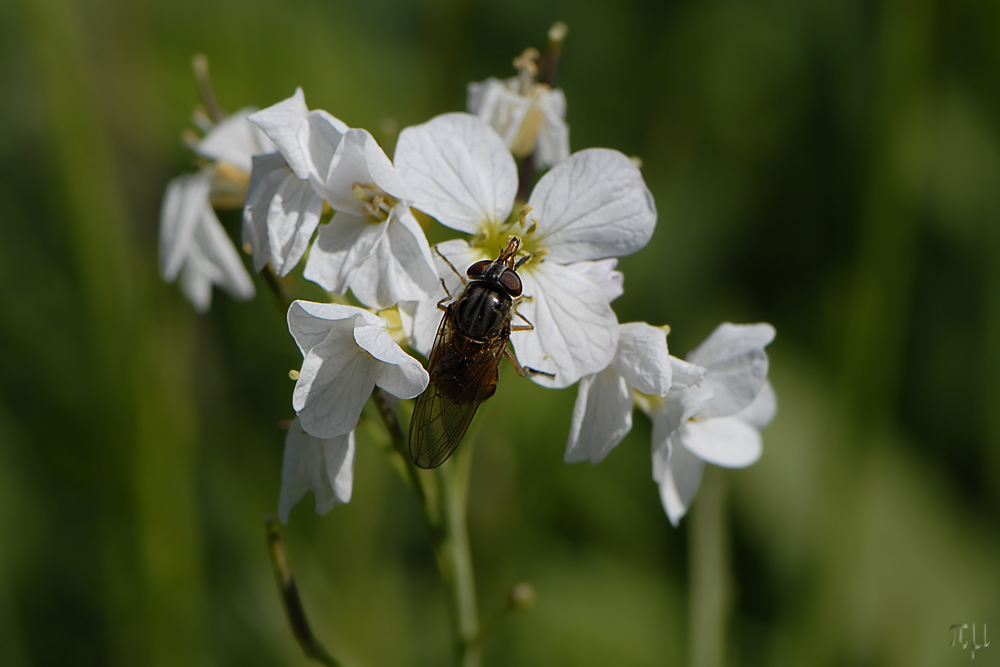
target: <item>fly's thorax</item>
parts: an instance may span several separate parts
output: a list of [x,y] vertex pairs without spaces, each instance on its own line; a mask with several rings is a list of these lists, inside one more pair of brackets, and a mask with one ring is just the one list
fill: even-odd
[[456,329],[467,336],[480,340],[492,339],[502,334],[510,321],[513,300],[509,294],[485,281],[473,281],[467,285],[457,300],[452,304],[453,314],[453,323]]

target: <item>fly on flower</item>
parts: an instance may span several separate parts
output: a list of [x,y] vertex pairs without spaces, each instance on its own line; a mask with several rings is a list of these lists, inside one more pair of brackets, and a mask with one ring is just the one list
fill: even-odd
[[469,282],[462,278],[465,287],[459,296],[446,306],[439,302],[438,307],[445,311],[428,360],[429,386],[417,399],[410,428],[409,449],[412,460],[417,466],[425,469],[438,467],[448,459],[458,446],[479,405],[495,393],[502,356],[507,356],[522,377],[529,373],[550,374],[520,365],[507,347],[511,332],[534,329],[531,324],[510,324],[518,303],[522,298],[522,283],[516,271],[529,257],[516,261],[521,239],[513,236],[495,261],[483,260],[472,264],[467,271]]

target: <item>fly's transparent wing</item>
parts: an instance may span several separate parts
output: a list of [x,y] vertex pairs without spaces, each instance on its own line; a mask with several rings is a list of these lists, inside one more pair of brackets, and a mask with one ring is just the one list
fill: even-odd
[[432,379],[424,393],[417,398],[410,427],[409,448],[411,458],[419,468],[436,468],[448,459],[459,445],[479,405],[495,391],[499,363],[508,340],[506,336],[483,342],[470,339],[455,331],[451,323],[450,314],[445,313],[427,364]]

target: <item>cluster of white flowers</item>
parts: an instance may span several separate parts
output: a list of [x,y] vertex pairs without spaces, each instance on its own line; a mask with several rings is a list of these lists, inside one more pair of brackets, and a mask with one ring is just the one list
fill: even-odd
[[[461,280],[447,263],[462,269],[481,259],[495,259],[511,235],[521,238],[523,298],[517,310],[535,328],[512,332],[510,340],[519,363],[545,372],[531,378],[543,387],[564,388],[580,382],[564,460],[600,462],[630,431],[633,408],[638,404],[653,420],[653,470],[667,514],[674,525],[686,511],[700,483],[703,462],[738,468],[753,463],[762,452],[759,431],[774,415],[774,396],[767,381],[766,346],[775,335],[771,325],[721,325],[685,362],[667,354],[667,330],[642,323],[619,324],[610,303],[623,293],[623,275],[616,270],[617,258],[641,250],[651,239],[657,218],[654,200],[634,162],[618,151],[596,148],[570,154],[563,93],[539,84],[523,70],[518,78],[469,85],[469,113],[447,113],[400,132],[392,161],[368,131],[350,126],[323,110],[308,110],[301,88],[291,98],[256,113],[240,112],[213,129],[196,150],[217,165],[171,182],[164,202],[162,224],[163,272],[169,281],[182,272],[185,291],[199,309],[206,309],[213,281],[242,299],[253,295],[253,285],[211,208],[209,191],[223,164],[252,171],[245,200],[242,237],[256,269],[287,275],[305,258],[302,275],[336,296],[350,293],[360,306],[294,301],[288,311],[288,327],[304,357],[292,397],[297,417],[288,430],[279,511],[282,521],[308,491],[313,491],[320,514],[351,498],[356,424],[374,387],[401,399],[416,398],[429,384],[428,372],[403,347],[427,356],[442,317],[438,302],[461,291]],[[525,202],[516,203],[520,179],[515,158],[534,155],[534,167],[548,167]],[[465,235],[430,248],[414,209]]]

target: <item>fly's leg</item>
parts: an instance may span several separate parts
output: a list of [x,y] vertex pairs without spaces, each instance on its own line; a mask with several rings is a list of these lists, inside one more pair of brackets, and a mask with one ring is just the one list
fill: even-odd
[[554,373],[543,371],[530,367],[521,365],[510,351],[509,348],[504,348],[504,356],[511,362],[518,374],[522,377],[526,377],[529,375],[543,375],[552,378],[556,377]]
[[[510,324],[511,332],[518,331],[529,331],[534,330],[534,325],[524,316],[515,310],[514,314],[521,319],[527,324],[523,325]],[[525,297],[521,296],[515,301],[515,305],[525,299],[530,299],[530,297]]]
[[[436,244],[434,248],[435,253],[444,261],[459,278],[464,286],[468,284],[468,281],[462,273],[458,271],[451,261],[441,253]],[[449,290],[445,286],[445,291],[450,294]],[[445,281],[441,280],[443,287]]]

